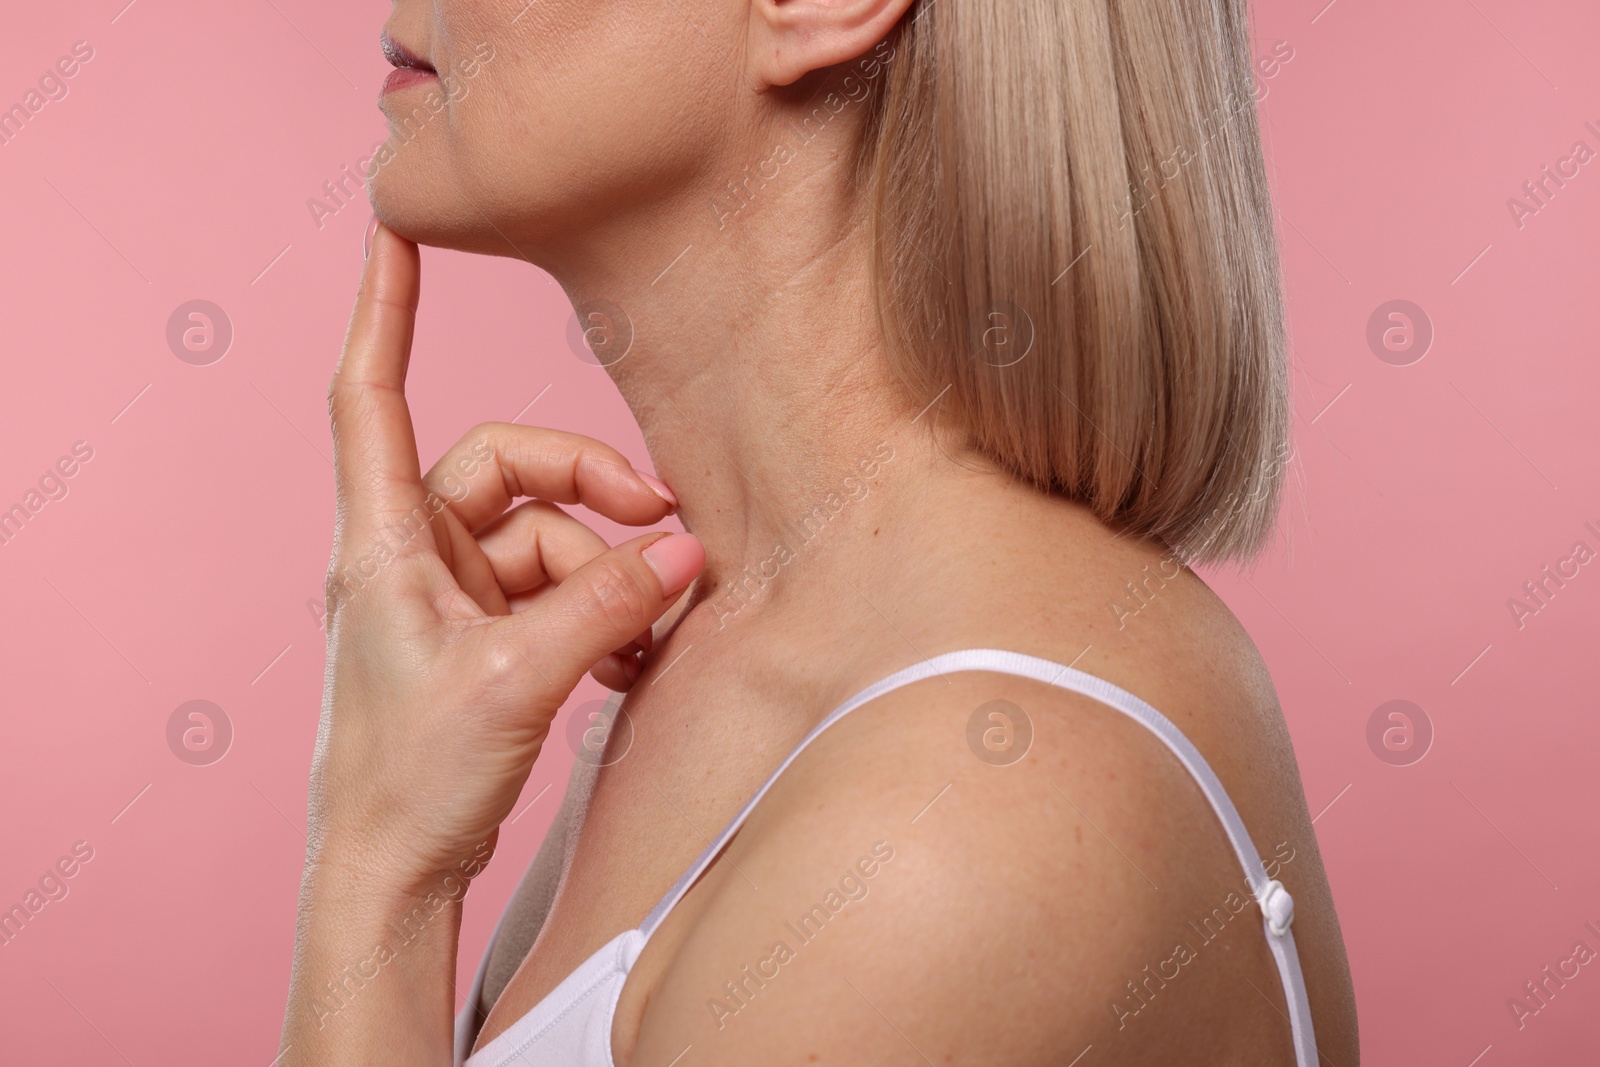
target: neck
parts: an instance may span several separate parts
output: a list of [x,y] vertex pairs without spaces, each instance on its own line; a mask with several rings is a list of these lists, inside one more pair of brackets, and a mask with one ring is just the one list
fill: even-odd
[[[607,368],[641,427],[657,471],[680,499],[679,518],[706,545],[707,565],[653,653],[653,683],[665,673],[680,694],[696,673],[715,675],[717,700],[791,711],[800,724],[904,659],[981,632],[984,640],[1026,644],[1013,607],[993,601],[992,588],[1056,580],[1081,588],[1114,538],[1084,507],[1020,485],[937,425],[938,396],[914,397],[894,378],[877,325],[870,280],[870,231],[841,204],[805,200],[807,191],[828,183],[800,179],[785,200],[774,195],[745,207],[740,223],[719,230],[695,212],[675,226],[631,227],[634,237],[592,244],[610,252],[593,268],[554,270],[580,314],[595,303],[626,310],[627,327],[602,337]],[[669,674],[692,648],[696,666]],[[1056,578],[1040,577],[1046,559]]]
[[[707,566],[692,599],[714,615],[767,611],[793,593],[796,582],[773,580],[794,558],[817,558],[865,538],[918,493],[918,479],[909,474],[941,458],[921,412],[928,400],[910,397],[892,376],[876,323],[869,271],[870,235],[853,200],[830,202],[806,192],[833,184],[792,176],[786,195],[768,187],[733,220],[700,208],[668,225],[652,225],[648,251],[610,255],[594,266],[562,271],[559,277],[582,318],[590,307],[621,308],[627,321],[592,320],[615,332],[602,341],[600,355],[642,429],[657,472],[679,497],[679,519],[706,547]],[[776,225],[781,217],[807,219],[805,227]],[[615,242],[615,249],[641,248],[636,228],[631,242]]]

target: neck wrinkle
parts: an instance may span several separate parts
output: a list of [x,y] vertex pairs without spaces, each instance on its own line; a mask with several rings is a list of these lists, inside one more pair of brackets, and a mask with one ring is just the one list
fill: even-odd
[[[663,276],[644,265],[661,257],[653,250],[630,265],[615,262],[604,273],[609,281],[625,273],[649,279],[624,293],[586,277],[562,279],[576,307],[600,298],[627,310],[633,347],[607,370],[639,424],[656,470],[678,496],[680,521],[706,545],[707,565],[695,595],[697,604],[712,602],[751,569],[771,571],[783,546],[810,559],[825,541],[830,547],[859,537],[857,518],[892,506],[891,495],[905,492],[906,456],[930,447],[927,419],[915,421],[919,409],[891,373],[874,312],[870,276],[870,231],[839,210],[795,215],[835,219],[833,226],[777,230],[752,206],[736,235],[689,249]],[[777,596],[780,583],[761,583],[761,594],[744,597],[741,610],[759,609]],[[887,449],[897,457],[876,480],[861,476]],[[789,199],[815,198],[823,183],[812,180],[793,189]],[[801,209],[785,200],[781,209],[790,216]],[[657,240],[651,249],[673,247],[675,240]]]

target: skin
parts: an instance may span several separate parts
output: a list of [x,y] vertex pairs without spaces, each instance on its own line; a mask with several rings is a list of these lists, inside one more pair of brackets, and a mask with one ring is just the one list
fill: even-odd
[[[787,754],[833,706],[866,685],[925,657],[964,647],[1007,648],[1074,665],[1132,691],[1171,717],[1210,762],[1297,905],[1294,925],[1323,1061],[1346,1067],[1359,1062],[1353,994],[1341,936],[1281,712],[1259,653],[1222,602],[1158,543],[1108,527],[1077,504],[1020,486],[970,452],[891,377],[873,324],[865,210],[845,168],[863,109],[846,107],[730,220],[706,205],[771,150],[841,69],[883,42],[910,0],[538,0],[398,0],[386,31],[442,77],[385,97],[393,150],[370,184],[378,227],[330,395],[340,505],[330,577],[329,669],[311,787],[312,826],[281,1064],[448,1064],[461,899],[547,742],[551,718],[586,672],[621,690],[636,734],[626,756],[602,769],[572,862],[540,938],[485,1021],[479,1047],[534,1006],[578,964],[642,917]],[[1190,927],[1243,891],[1243,876],[1215,816],[1186,772],[1145,729],[1090,699],[1013,676],[966,671],[911,684],[852,713],[805,750],[657,932],[628,976],[611,1033],[618,1065],[732,1064],[1117,1063],[1294,1063],[1279,980],[1253,902],[1206,941]],[[608,371],[635,414],[676,508],[602,442],[532,427],[480,425],[424,475],[402,392],[422,274],[416,242],[523,259],[552,273],[580,308],[600,299],[627,310],[632,346]],[[880,843],[893,851],[828,927],[731,1016],[707,1005]],[[659,532],[611,548],[555,505],[580,503],[619,522],[650,526],[674,512],[689,532],[667,582],[644,554]],[[1035,732],[1026,756],[1005,767],[975,758],[967,733],[975,709],[997,699],[1017,705]],[[774,549],[819,505],[830,515],[818,535],[775,566]],[[1168,964],[1181,940],[1196,952],[1141,1002],[1127,988]],[[1154,571],[1165,580],[1132,617],[1109,609]],[[459,89],[410,134],[404,118],[452,83]],[[494,56],[469,75],[463,59],[486,41]],[[763,576],[746,598],[726,592],[744,573]],[[353,567],[366,578],[354,597],[336,583]]]

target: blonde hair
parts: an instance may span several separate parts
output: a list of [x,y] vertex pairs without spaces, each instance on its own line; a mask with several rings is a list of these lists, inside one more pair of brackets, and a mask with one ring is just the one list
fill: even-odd
[[1253,96],[1245,0],[916,0],[890,39],[894,51],[867,122],[858,173],[872,205],[878,311],[896,373],[910,389],[964,429],[972,446],[1031,484],[1082,501],[1100,518],[1130,533],[1159,538],[1181,557],[1198,562],[1250,557],[1271,534],[1278,504],[1288,422],[1284,327],[1276,242]]

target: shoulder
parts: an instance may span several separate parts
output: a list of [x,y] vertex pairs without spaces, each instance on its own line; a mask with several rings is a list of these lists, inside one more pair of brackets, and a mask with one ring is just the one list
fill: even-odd
[[[817,738],[778,781],[710,875],[690,930],[653,994],[638,1050],[671,1059],[687,1043],[706,1042],[731,1064],[803,1034],[819,1058],[886,1063],[963,1060],[1056,1064],[1095,1043],[1122,1047],[1125,1062],[1182,1058],[1175,1036],[1213,1033],[1220,1049],[1245,1025],[1271,1033],[1273,1005],[1263,1000],[1225,1016],[1216,1011],[1218,980],[1227,980],[1229,1001],[1248,988],[1238,977],[1276,983],[1253,903],[1223,831],[1189,774],[1146,728],[1091,697],[1025,678],[985,671],[961,671],[918,681],[854,711]],[[1152,1002],[1138,984],[1200,951],[1186,924],[1209,915],[1216,930],[1205,979],[1161,982],[1163,1025],[1133,1023]],[[826,1029],[802,1023],[826,1018]]]

